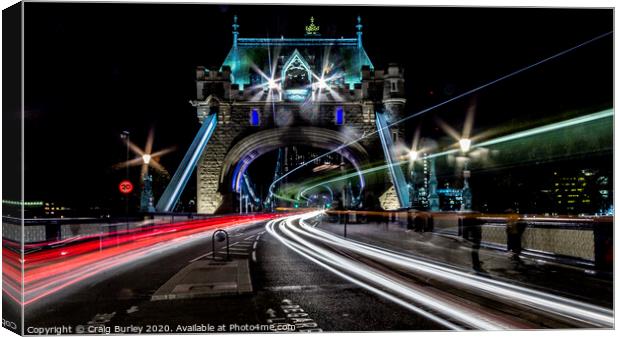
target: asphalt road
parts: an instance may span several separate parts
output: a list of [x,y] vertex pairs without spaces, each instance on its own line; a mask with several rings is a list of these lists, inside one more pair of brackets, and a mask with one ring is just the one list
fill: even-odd
[[[163,301],[151,301],[151,295],[175,274],[193,261],[210,258],[204,255],[211,251],[211,240],[207,239],[145,258],[136,263],[121,266],[90,278],[26,306],[25,328],[50,328],[67,325],[78,332],[109,333],[146,333],[265,332],[273,328],[273,324],[286,328],[286,324],[296,324],[295,329],[309,331],[354,331],[441,330],[447,328],[422,313],[415,312],[340,276],[294,251],[266,231],[265,222],[236,228],[230,231],[235,258],[249,259],[254,292],[250,294]],[[561,328],[579,325],[512,306],[503,301],[474,292],[467,292],[440,279],[420,275],[366,256],[310,238],[314,244],[335,254],[340,258],[351,259],[401,282],[415,286],[424,291],[467,307],[478,315],[508,322],[519,328]],[[349,272],[342,266],[342,272]]]
[[613,311],[605,307],[563,296],[551,291],[542,291],[497,278],[489,274],[455,267],[435,260],[396,251],[372,244],[353,241],[315,227],[315,218],[306,216],[292,221],[273,221],[268,227],[268,232],[276,237],[285,245],[344,278],[348,279],[409,310],[413,313],[419,313],[449,329],[483,329],[488,330],[558,328],[613,328]]
[[[185,332],[206,332],[200,330],[210,325],[216,329],[222,324],[226,325],[226,329],[237,328],[241,331],[256,331],[249,325],[291,322],[283,308],[290,307],[303,310],[303,322],[309,330],[342,331],[437,329],[441,327],[421,317],[414,315],[394,304],[377,297],[363,289],[336,276],[292,251],[264,232],[264,223],[237,228],[231,231],[231,244],[245,241],[256,242],[255,256],[250,245],[244,257],[250,260],[254,293],[247,295],[228,296],[168,301],[150,301],[151,295],[163,284],[192,260],[210,258],[204,254],[211,252],[210,239],[127,266],[123,266],[82,281],[78,286],[70,287],[27,306],[25,327],[50,328],[65,325],[90,329],[96,333],[106,333],[96,327],[107,326],[113,334],[116,328],[125,333],[137,332],[136,328],[150,329],[154,332],[184,332],[176,329],[191,329]],[[238,249],[235,258],[244,258],[243,253]]]

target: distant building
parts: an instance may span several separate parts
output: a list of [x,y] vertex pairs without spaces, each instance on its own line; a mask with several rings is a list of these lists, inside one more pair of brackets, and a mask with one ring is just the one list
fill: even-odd
[[452,188],[446,187],[448,188],[439,189],[437,190],[440,200],[440,209],[444,211],[457,211],[461,210],[461,206],[463,202],[463,190],[461,189]]
[[21,217],[22,206],[23,206],[24,218],[61,218],[66,216],[71,210],[69,207],[63,206],[55,202],[45,201],[24,201],[26,202],[11,200],[2,200],[3,212],[3,216],[17,217]]
[[312,162],[316,166],[326,165],[325,168],[334,168],[334,166],[339,166],[341,163],[340,155],[336,154],[332,154],[316,159],[325,153],[312,148],[307,148],[296,146],[288,146],[284,148],[284,173],[287,173],[291,170],[307,162]]
[[608,177],[599,173],[597,170],[589,169],[582,169],[571,171],[554,171],[552,185],[549,191],[553,203],[553,207],[556,214],[590,214],[603,213],[612,206],[612,200]]
[[72,210],[68,207],[64,206],[61,205],[56,202],[44,202],[43,211],[45,217],[60,218],[64,217]]

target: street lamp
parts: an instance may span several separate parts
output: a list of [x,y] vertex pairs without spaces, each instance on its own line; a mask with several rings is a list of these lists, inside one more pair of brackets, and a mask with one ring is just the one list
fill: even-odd
[[[471,189],[469,185],[469,179],[471,175],[467,165],[469,159],[465,154],[465,158],[463,170],[463,181],[462,198],[461,211],[467,211],[471,210],[472,202],[472,198]],[[459,139],[459,144],[463,153],[466,154],[471,148],[471,139],[465,138]]]
[[151,159],[151,155],[149,154],[143,154],[142,157],[144,164],[148,165],[149,164]]
[[[126,144],[126,161],[129,161],[129,153],[130,147],[129,149],[130,139],[130,132],[124,129],[120,135],[120,137]],[[126,211],[125,213],[126,217],[129,212],[129,197],[127,194],[125,197],[125,209]],[[126,175],[125,179],[129,181],[129,166],[127,166],[126,169]]]
[[278,89],[279,86],[278,85],[276,81],[277,80],[271,79],[268,80],[268,85],[269,89],[275,90],[273,89]]
[[471,139],[465,138],[463,138],[459,140],[459,144],[462,151],[465,153],[469,151],[471,147]]
[[410,175],[410,184],[408,184],[411,198],[410,207],[416,207],[418,199],[418,194],[416,188],[416,179],[415,166],[415,162],[418,158],[419,154],[416,150],[410,150],[407,155],[409,159]]

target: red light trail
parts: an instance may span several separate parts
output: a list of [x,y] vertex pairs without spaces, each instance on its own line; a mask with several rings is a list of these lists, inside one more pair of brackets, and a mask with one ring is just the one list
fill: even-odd
[[[8,248],[12,243],[3,239],[3,292],[17,302],[27,305],[107,270],[139,260],[208,237],[211,229],[228,228],[256,223],[281,217],[284,214],[261,214],[259,215],[235,215],[218,217],[202,220],[198,220],[121,230],[108,233],[85,236],[80,238],[25,246],[26,252],[30,249],[39,249],[25,254],[22,261],[19,253]],[[21,266],[22,262],[24,266],[24,290],[23,303],[21,299]]]

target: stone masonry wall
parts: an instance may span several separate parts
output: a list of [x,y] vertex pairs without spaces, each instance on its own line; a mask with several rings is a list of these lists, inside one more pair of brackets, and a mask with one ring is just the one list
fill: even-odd
[[[246,136],[258,131],[282,126],[307,125],[318,126],[342,132],[352,133],[358,137],[365,133],[369,134],[375,130],[373,104],[369,102],[336,104],[323,104],[312,109],[302,109],[299,104],[281,103],[275,103],[275,109],[276,113],[274,118],[273,106],[262,103],[254,105],[247,102],[229,104],[220,104],[219,109],[217,127],[207,146],[206,150],[198,165],[198,213],[215,213],[225,201],[225,195],[231,193],[228,181],[220,182],[223,161],[229,149]],[[335,125],[335,109],[339,106],[343,107],[345,124],[341,126]],[[257,126],[250,126],[250,115],[252,107],[258,109],[261,123]],[[366,148],[379,147],[376,135],[364,140],[360,143]]]

